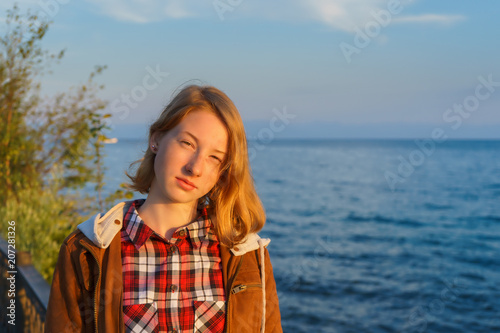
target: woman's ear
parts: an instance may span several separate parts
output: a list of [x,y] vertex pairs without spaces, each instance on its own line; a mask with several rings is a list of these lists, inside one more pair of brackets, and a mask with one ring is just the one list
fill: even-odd
[[156,153],[158,150],[158,140],[159,136],[157,132],[156,132],[152,134],[149,140],[149,147],[153,153]]

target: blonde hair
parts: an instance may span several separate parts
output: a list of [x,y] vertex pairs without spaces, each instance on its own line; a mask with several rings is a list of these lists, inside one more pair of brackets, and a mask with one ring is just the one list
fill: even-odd
[[[213,112],[225,125],[228,135],[228,148],[226,157],[220,168],[219,179],[215,186],[203,197],[199,199],[198,204],[205,205],[214,224],[220,243],[230,248],[242,241],[250,233],[258,232],[263,226],[265,222],[265,211],[255,189],[248,156],[247,143],[244,127],[239,113],[236,107],[226,94],[214,87],[208,86],[189,85],[177,93],[149,129],[149,140],[155,134],[163,135],[178,125],[189,112],[202,109]],[[148,143],[148,147],[143,158],[130,165],[140,164],[134,175],[127,174],[131,181],[128,185],[131,189],[144,193],[148,193],[154,177],[154,164],[155,156]]]

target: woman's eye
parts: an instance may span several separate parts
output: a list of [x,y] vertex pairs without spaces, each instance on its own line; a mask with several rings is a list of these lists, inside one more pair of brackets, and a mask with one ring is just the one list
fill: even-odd
[[192,144],[188,141],[186,141],[182,140],[181,143],[187,146],[192,146]]
[[220,163],[221,161],[222,163],[221,159],[220,159],[216,156],[212,155],[211,158],[212,158],[218,162]]

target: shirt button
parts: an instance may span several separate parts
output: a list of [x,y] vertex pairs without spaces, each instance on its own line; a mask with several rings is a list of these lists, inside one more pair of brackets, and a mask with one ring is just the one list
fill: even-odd
[[178,233],[179,236],[181,237],[185,237],[186,235],[186,231],[184,230],[180,230]]
[[176,333],[179,332],[175,329],[173,329],[169,332],[172,333]]
[[176,246],[171,246],[168,251],[168,252],[172,254],[173,253],[176,251]]
[[170,291],[173,292],[177,291],[177,286],[175,285],[170,285]]

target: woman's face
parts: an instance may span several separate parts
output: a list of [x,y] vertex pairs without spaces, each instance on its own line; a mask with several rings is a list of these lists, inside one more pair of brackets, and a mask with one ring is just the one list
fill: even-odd
[[209,192],[218,181],[220,168],[226,156],[228,141],[228,136],[226,128],[216,115],[209,111],[203,110],[197,110],[191,112],[174,128],[162,136],[153,135],[150,144],[156,146],[156,157],[154,163],[155,178],[152,183],[149,195],[155,196],[155,201],[167,203],[180,203],[192,205],[196,205],[197,200]]

